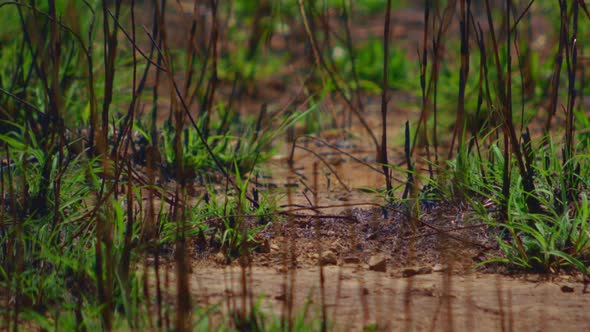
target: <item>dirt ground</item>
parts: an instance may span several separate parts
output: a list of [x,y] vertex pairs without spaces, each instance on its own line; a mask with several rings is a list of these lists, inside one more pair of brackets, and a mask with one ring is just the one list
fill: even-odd
[[[538,276],[506,276],[476,273],[457,275],[436,272],[404,278],[399,268],[387,273],[368,271],[361,265],[346,264],[342,266],[324,267],[325,285],[325,300],[328,317],[331,322],[333,331],[357,331],[372,325],[383,331],[581,331],[590,328],[590,323],[587,319],[587,309],[590,304],[590,295],[584,292],[584,287],[575,277],[556,277],[546,281]],[[192,296],[201,303],[219,303],[223,309],[235,306],[239,307],[242,299],[241,284],[241,269],[237,267],[226,268],[194,267]],[[286,306],[284,288],[288,275],[270,267],[256,267],[246,274],[253,299],[261,299],[263,308],[278,315],[284,312]],[[294,312],[300,313],[305,303],[311,304],[309,311],[310,317],[319,317],[321,298],[318,266],[295,270],[294,276]]]
[[[499,253],[495,239],[498,235],[479,222],[461,202],[420,202],[424,217],[413,222],[403,204],[382,208],[376,207],[383,199],[362,188],[384,188],[383,175],[376,166],[376,152],[359,124],[355,124],[349,130],[319,133],[319,140],[299,140],[291,166],[286,162],[291,156],[291,145],[287,145],[268,163],[257,180],[261,188],[291,188],[291,194],[281,191],[280,205],[299,216],[270,224],[260,234],[265,247],[251,257],[251,264],[246,273],[246,294],[243,290],[242,271],[237,260],[228,266],[214,253],[195,253],[191,277],[192,297],[197,305],[219,304],[222,312],[237,310],[244,301],[259,300],[264,311],[283,315],[289,303],[289,288],[293,293],[293,313],[301,313],[309,303],[308,320],[319,316],[322,308],[319,260],[323,260],[325,307],[333,331],[381,330],[386,331],[581,331],[590,328],[590,322],[586,318],[590,297],[580,276],[570,275],[549,276],[512,274],[497,267],[480,268],[477,263]],[[246,94],[239,100],[240,112],[258,112],[261,104],[285,105],[299,94],[300,87],[290,84],[289,74],[306,63],[297,63],[258,85],[254,96]],[[405,121],[415,121],[419,113],[406,104],[420,105],[415,97],[393,94],[388,128],[392,164],[404,167],[403,142],[399,141]],[[393,34],[399,44],[408,49],[409,57],[415,57],[416,41],[422,39],[422,11],[410,8],[395,12]],[[360,39],[380,35],[383,31],[381,21],[368,18],[351,27],[354,38]],[[379,96],[364,96],[365,116],[375,133],[379,133]],[[546,22],[534,21],[535,31],[551,31]],[[329,100],[322,107],[342,106],[342,101]],[[304,35],[298,46],[290,41],[294,52],[303,48]],[[291,269],[287,268],[286,253],[292,253]],[[552,38],[540,32],[534,39]],[[227,88],[222,85],[220,94],[227,94]],[[489,213],[494,213],[494,205],[489,205]],[[405,178],[398,178],[397,184],[404,183]],[[181,43],[185,36],[176,34]]]
[[[566,274],[552,275],[524,274],[497,266],[477,267],[477,263],[490,256],[499,254],[493,238],[493,231],[484,227],[463,227],[469,211],[460,205],[438,204],[431,208],[413,234],[402,213],[392,208],[385,218],[381,209],[359,208],[335,216],[301,217],[278,228],[276,223],[261,233],[268,241],[267,248],[253,254],[248,267],[242,270],[239,259],[228,265],[219,260],[219,254],[192,261],[191,296],[196,305],[218,305],[220,310],[212,319],[227,319],[228,312],[236,312],[252,303],[259,303],[263,312],[285,317],[290,302],[294,316],[304,315],[307,320],[319,319],[322,309],[320,267],[321,261],[324,278],[324,302],[331,331],[583,331],[590,326],[586,318],[590,297],[585,279],[581,275]],[[444,231],[448,236],[437,235],[433,228]],[[174,285],[173,274],[169,282]]]

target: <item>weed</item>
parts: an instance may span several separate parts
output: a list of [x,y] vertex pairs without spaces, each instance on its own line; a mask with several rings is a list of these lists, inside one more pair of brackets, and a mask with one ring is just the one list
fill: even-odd
[[[343,46],[334,46],[333,53],[334,61],[339,73],[343,75],[343,79],[347,81],[353,82],[353,75],[358,75],[360,87],[352,86],[352,88],[358,88],[375,94],[380,93],[383,74],[383,42],[376,39],[372,39],[358,45],[353,49],[354,54],[349,54]],[[394,46],[390,47],[388,60],[388,70],[389,84],[388,88],[407,88],[408,80],[412,69],[407,66],[407,59],[404,51]],[[352,66],[352,57],[356,63],[354,67]],[[353,73],[355,67],[357,72]]]

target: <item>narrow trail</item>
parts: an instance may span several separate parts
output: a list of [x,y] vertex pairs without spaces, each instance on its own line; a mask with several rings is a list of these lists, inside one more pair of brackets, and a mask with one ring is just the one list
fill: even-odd
[[[575,277],[555,277],[550,280],[544,280],[538,276],[525,276],[513,277],[475,273],[449,276],[445,273],[433,272],[408,278],[401,277],[402,270],[396,270],[386,273],[367,271],[360,265],[346,264],[340,267],[334,266],[325,267],[327,312],[331,321],[335,322],[334,331],[357,331],[374,323],[382,331],[404,331],[408,330],[427,331],[447,330],[452,322],[452,330],[476,331],[581,331],[590,329],[586,309],[590,304],[590,294],[583,292],[584,286]],[[228,303],[241,304],[240,267],[216,268],[194,266],[192,290],[195,299],[201,303],[219,303],[222,310],[226,310]],[[280,315],[285,302],[282,292],[285,274],[269,267],[257,267],[248,273],[249,287],[255,300],[261,300],[261,305],[264,310]],[[302,309],[307,302],[310,306],[309,317],[319,317],[319,267],[296,269],[294,289],[294,307]],[[404,304],[408,295],[409,305]]]

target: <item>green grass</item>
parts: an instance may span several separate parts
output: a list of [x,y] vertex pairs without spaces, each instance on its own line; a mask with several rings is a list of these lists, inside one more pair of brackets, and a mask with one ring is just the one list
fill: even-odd
[[[358,45],[352,50],[352,54],[342,45],[335,46],[332,51],[332,56],[338,72],[345,81],[354,82],[354,76],[358,77],[358,86],[352,83],[351,88],[358,89],[377,94],[381,92],[381,87],[383,60],[383,45],[382,40],[372,39]],[[388,66],[389,87],[397,89],[405,88],[411,73],[412,66],[408,66],[408,60],[403,50],[393,46],[389,52],[390,56]],[[355,64],[353,68],[353,56]]]
[[[590,175],[587,151],[582,145],[578,146],[579,151],[570,162],[576,165],[574,174],[569,174],[571,168],[556,159],[559,154],[557,144],[552,142],[547,146],[537,143],[534,161],[531,169],[534,175],[535,190],[529,193],[523,189],[523,180],[513,161],[509,192],[509,198],[504,196],[501,185],[503,176],[503,153],[498,144],[491,145],[490,152],[480,157],[473,150],[463,154],[465,168],[460,169],[456,160],[447,164],[447,169],[437,185],[442,191],[442,196],[448,199],[460,197],[469,201],[473,211],[472,220],[486,222],[498,230],[497,239],[503,255],[491,258],[484,263],[502,263],[517,269],[534,271],[543,273],[578,270],[587,275],[589,271],[586,267],[590,262],[590,236],[587,180]],[[541,206],[541,211],[531,211],[527,203],[530,197],[536,198]]]

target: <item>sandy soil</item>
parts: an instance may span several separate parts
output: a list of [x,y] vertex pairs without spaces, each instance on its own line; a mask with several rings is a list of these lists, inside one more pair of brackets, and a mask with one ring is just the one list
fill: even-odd
[[[334,331],[356,331],[371,325],[385,331],[440,331],[444,330],[469,331],[586,331],[590,326],[587,316],[587,309],[590,304],[590,294],[585,293],[583,284],[573,277],[555,277],[548,281],[538,276],[527,276],[511,277],[498,275],[475,273],[460,275],[433,272],[408,278],[401,277],[402,270],[397,269],[390,272],[367,271],[362,265],[356,266],[348,264],[342,266],[329,266],[324,268],[325,280],[325,300],[328,316]],[[241,288],[241,269],[237,267],[228,268],[194,267],[192,296],[200,303],[220,303],[222,308],[240,307],[242,295]],[[284,289],[285,281],[289,285],[288,275],[273,268],[257,267],[247,274],[249,294],[255,299],[261,299],[263,308],[280,316],[286,307]],[[319,275],[319,267],[296,269],[293,283],[295,312],[301,312],[305,303],[311,303],[308,317],[319,317],[321,304]]]
[[[228,320],[228,313],[237,312],[259,301],[264,313],[285,317],[292,293],[293,316],[304,315],[310,321],[321,317],[322,305],[319,261],[331,255],[332,259],[324,260],[324,306],[332,331],[558,331],[583,331],[590,326],[586,318],[590,297],[586,290],[587,282],[580,275],[524,275],[496,266],[476,267],[481,260],[499,253],[493,237],[493,231],[484,227],[464,228],[466,211],[462,207],[443,203],[434,207],[420,219],[423,224],[417,227],[415,235],[404,224],[403,214],[390,213],[384,218],[379,209],[352,209],[351,219],[331,217],[320,218],[302,217],[281,228],[274,225],[260,234],[269,241],[266,249],[251,255],[250,266],[243,270],[240,266],[244,259],[236,260],[228,266],[218,260],[219,254],[194,260],[190,279],[192,299],[196,305],[219,305],[220,310],[212,319]],[[380,255],[384,264],[379,268],[371,268],[371,259]],[[442,230],[448,236],[436,235],[426,224]],[[292,269],[287,268],[286,259],[292,259]],[[413,259],[409,247],[417,253]],[[171,286],[175,283],[173,274],[170,280]]]

